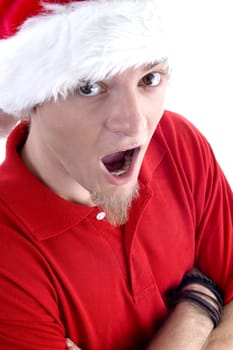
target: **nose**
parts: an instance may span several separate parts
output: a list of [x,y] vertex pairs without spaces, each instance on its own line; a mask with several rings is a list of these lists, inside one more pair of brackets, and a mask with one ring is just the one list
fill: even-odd
[[142,130],[146,128],[147,122],[146,116],[143,111],[145,108],[143,104],[142,98],[136,93],[132,91],[124,91],[123,93],[117,94],[111,104],[110,109],[111,109],[106,122],[106,126],[111,132],[124,134],[128,136],[137,136]]

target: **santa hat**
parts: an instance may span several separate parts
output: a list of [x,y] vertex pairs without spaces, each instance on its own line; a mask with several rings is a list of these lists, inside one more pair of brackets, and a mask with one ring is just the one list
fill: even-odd
[[155,0],[83,0],[79,1],[59,0],[47,0],[42,2],[38,0],[0,0],[0,109],[16,116],[21,116],[28,112],[36,105],[52,99],[56,100],[60,95],[65,97],[83,81],[97,81],[105,79],[125,70],[130,67],[137,67],[141,65],[162,60],[166,57],[166,52]]

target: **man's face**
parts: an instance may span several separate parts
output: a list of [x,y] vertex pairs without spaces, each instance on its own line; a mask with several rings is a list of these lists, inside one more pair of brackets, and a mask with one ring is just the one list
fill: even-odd
[[[142,67],[135,69],[130,69],[112,78],[96,83],[85,83],[77,88],[75,92],[65,100],[61,98],[56,102],[49,102],[35,109],[31,117],[31,128],[29,138],[25,147],[29,149],[30,155],[30,143],[36,144],[38,165],[34,163],[33,167],[38,176],[52,189],[66,199],[78,202],[82,204],[104,206],[109,199],[115,201],[126,202],[128,207],[136,192],[138,176],[145,152],[163,112],[164,99],[167,82],[167,67],[164,63],[152,67]],[[30,161],[33,162],[33,154]],[[122,223],[119,219],[117,223]]]

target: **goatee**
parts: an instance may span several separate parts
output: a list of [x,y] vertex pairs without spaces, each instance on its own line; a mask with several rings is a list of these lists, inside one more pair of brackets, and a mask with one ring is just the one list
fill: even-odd
[[139,186],[137,182],[132,190],[128,194],[123,193],[116,195],[112,195],[111,193],[107,193],[95,192],[91,194],[91,199],[94,204],[105,212],[107,220],[114,226],[119,226],[124,224],[127,222],[130,208],[133,200],[138,196],[139,190]]

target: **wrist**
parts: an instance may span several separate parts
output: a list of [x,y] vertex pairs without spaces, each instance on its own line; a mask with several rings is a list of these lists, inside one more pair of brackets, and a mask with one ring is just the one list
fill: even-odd
[[205,344],[206,340],[210,334],[213,328],[213,323],[206,313],[195,305],[193,305],[189,302],[185,301],[184,302],[178,303],[173,309],[168,318],[152,340],[147,350],[168,350],[181,349],[179,350],[187,349],[191,350],[202,349]]
[[190,328],[195,327],[193,328],[197,330],[198,334],[200,331],[206,334],[211,331],[213,330],[213,322],[204,310],[188,300],[183,300],[183,301],[177,304],[174,308],[172,312],[175,316],[179,315],[180,319],[185,320],[183,321],[187,324],[188,323]]
[[204,313],[212,321],[214,329],[220,321],[222,312],[223,302],[223,297],[221,292],[217,285],[210,279],[200,273],[195,273],[186,275],[178,288],[173,292],[172,305],[173,307],[178,304],[189,304],[194,308],[199,309],[199,312]]

